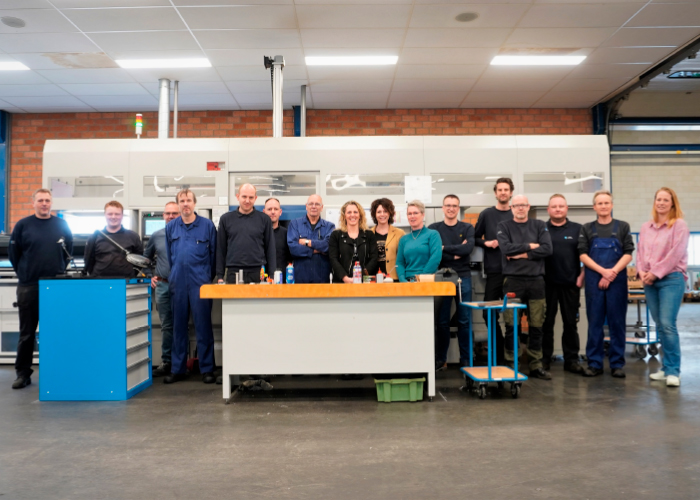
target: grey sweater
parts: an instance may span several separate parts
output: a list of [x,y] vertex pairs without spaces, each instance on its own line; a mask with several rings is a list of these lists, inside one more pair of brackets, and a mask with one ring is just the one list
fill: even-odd
[[[545,275],[545,258],[552,254],[552,247],[551,238],[544,221],[529,219],[522,224],[511,220],[498,223],[497,237],[502,256],[503,276],[535,277]],[[527,258],[509,260],[506,256],[513,256],[527,252]],[[530,243],[538,243],[539,247],[535,249],[530,249]]]

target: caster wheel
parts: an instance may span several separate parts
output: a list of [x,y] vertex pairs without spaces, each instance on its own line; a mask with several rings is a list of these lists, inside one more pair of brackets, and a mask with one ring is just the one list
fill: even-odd
[[635,347],[635,356],[641,359],[645,358],[647,354],[647,352],[646,347],[642,345],[639,345]]
[[520,396],[521,386],[518,384],[512,384],[510,388],[510,390],[512,398],[516,399]]
[[478,395],[480,399],[486,399],[487,394],[487,390],[486,385],[480,385],[478,388]]
[[658,355],[659,353],[659,349],[657,344],[650,344],[648,348],[648,351],[649,355],[654,356]]

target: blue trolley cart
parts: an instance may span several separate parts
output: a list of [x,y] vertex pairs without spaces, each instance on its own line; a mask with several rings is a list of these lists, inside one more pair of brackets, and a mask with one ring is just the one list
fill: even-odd
[[[626,344],[635,345],[634,355],[641,359],[646,358],[647,352],[651,356],[656,356],[659,352],[658,345],[660,342],[655,328],[651,326],[650,319],[650,313],[646,301],[645,293],[643,289],[634,289],[629,291],[628,302],[636,304],[637,314],[637,321],[631,325],[626,325]],[[643,321],[642,304],[645,306],[645,318],[646,322]],[[605,342],[609,342],[609,336],[605,336]]]
[[470,320],[470,338],[469,342],[470,348],[470,367],[462,367],[460,371],[464,374],[466,383],[465,391],[476,393],[481,400],[486,398],[488,384],[495,381],[498,385],[499,389],[503,388],[505,382],[510,382],[510,391],[513,398],[519,398],[522,382],[529,378],[525,375],[518,372],[518,334],[514,334],[514,368],[496,365],[495,333],[496,329],[496,312],[503,312],[507,309],[512,309],[514,314],[514,332],[518,332],[518,310],[526,309],[527,305],[514,301],[508,302],[508,298],[513,298],[515,294],[508,294],[503,301],[475,302],[460,302],[462,306],[469,308],[473,311],[482,310],[488,310],[487,319],[488,332],[487,347],[488,351],[486,367],[473,367],[473,322]]

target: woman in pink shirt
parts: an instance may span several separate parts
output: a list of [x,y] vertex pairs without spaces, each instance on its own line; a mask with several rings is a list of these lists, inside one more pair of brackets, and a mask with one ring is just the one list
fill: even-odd
[[663,350],[662,369],[650,375],[651,380],[665,380],[667,386],[676,387],[680,385],[680,363],[681,359],[679,337],[676,324],[678,314],[685,290],[685,285],[688,254],[689,229],[684,220],[677,195],[671,188],[663,187],[656,192],[652,212],[652,220],[645,223],[641,228],[637,253],[637,269],[640,278],[643,282],[648,307],[655,322]]

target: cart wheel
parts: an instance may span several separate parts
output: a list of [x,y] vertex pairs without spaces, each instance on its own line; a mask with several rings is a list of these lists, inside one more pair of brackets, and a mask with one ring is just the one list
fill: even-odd
[[647,353],[646,347],[643,345],[637,345],[635,349],[635,354],[638,358],[642,359],[646,357]]
[[658,355],[659,353],[659,349],[657,344],[650,344],[648,347],[648,351],[649,355],[654,356]]
[[486,399],[487,393],[487,389],[486,385],[482,385],[484,384],[478,386],[478,395],[480,399]]
[[521,388],[520,384],[511,384],[510,390],[512,398],[516,399],[518,398],[520,394]]

